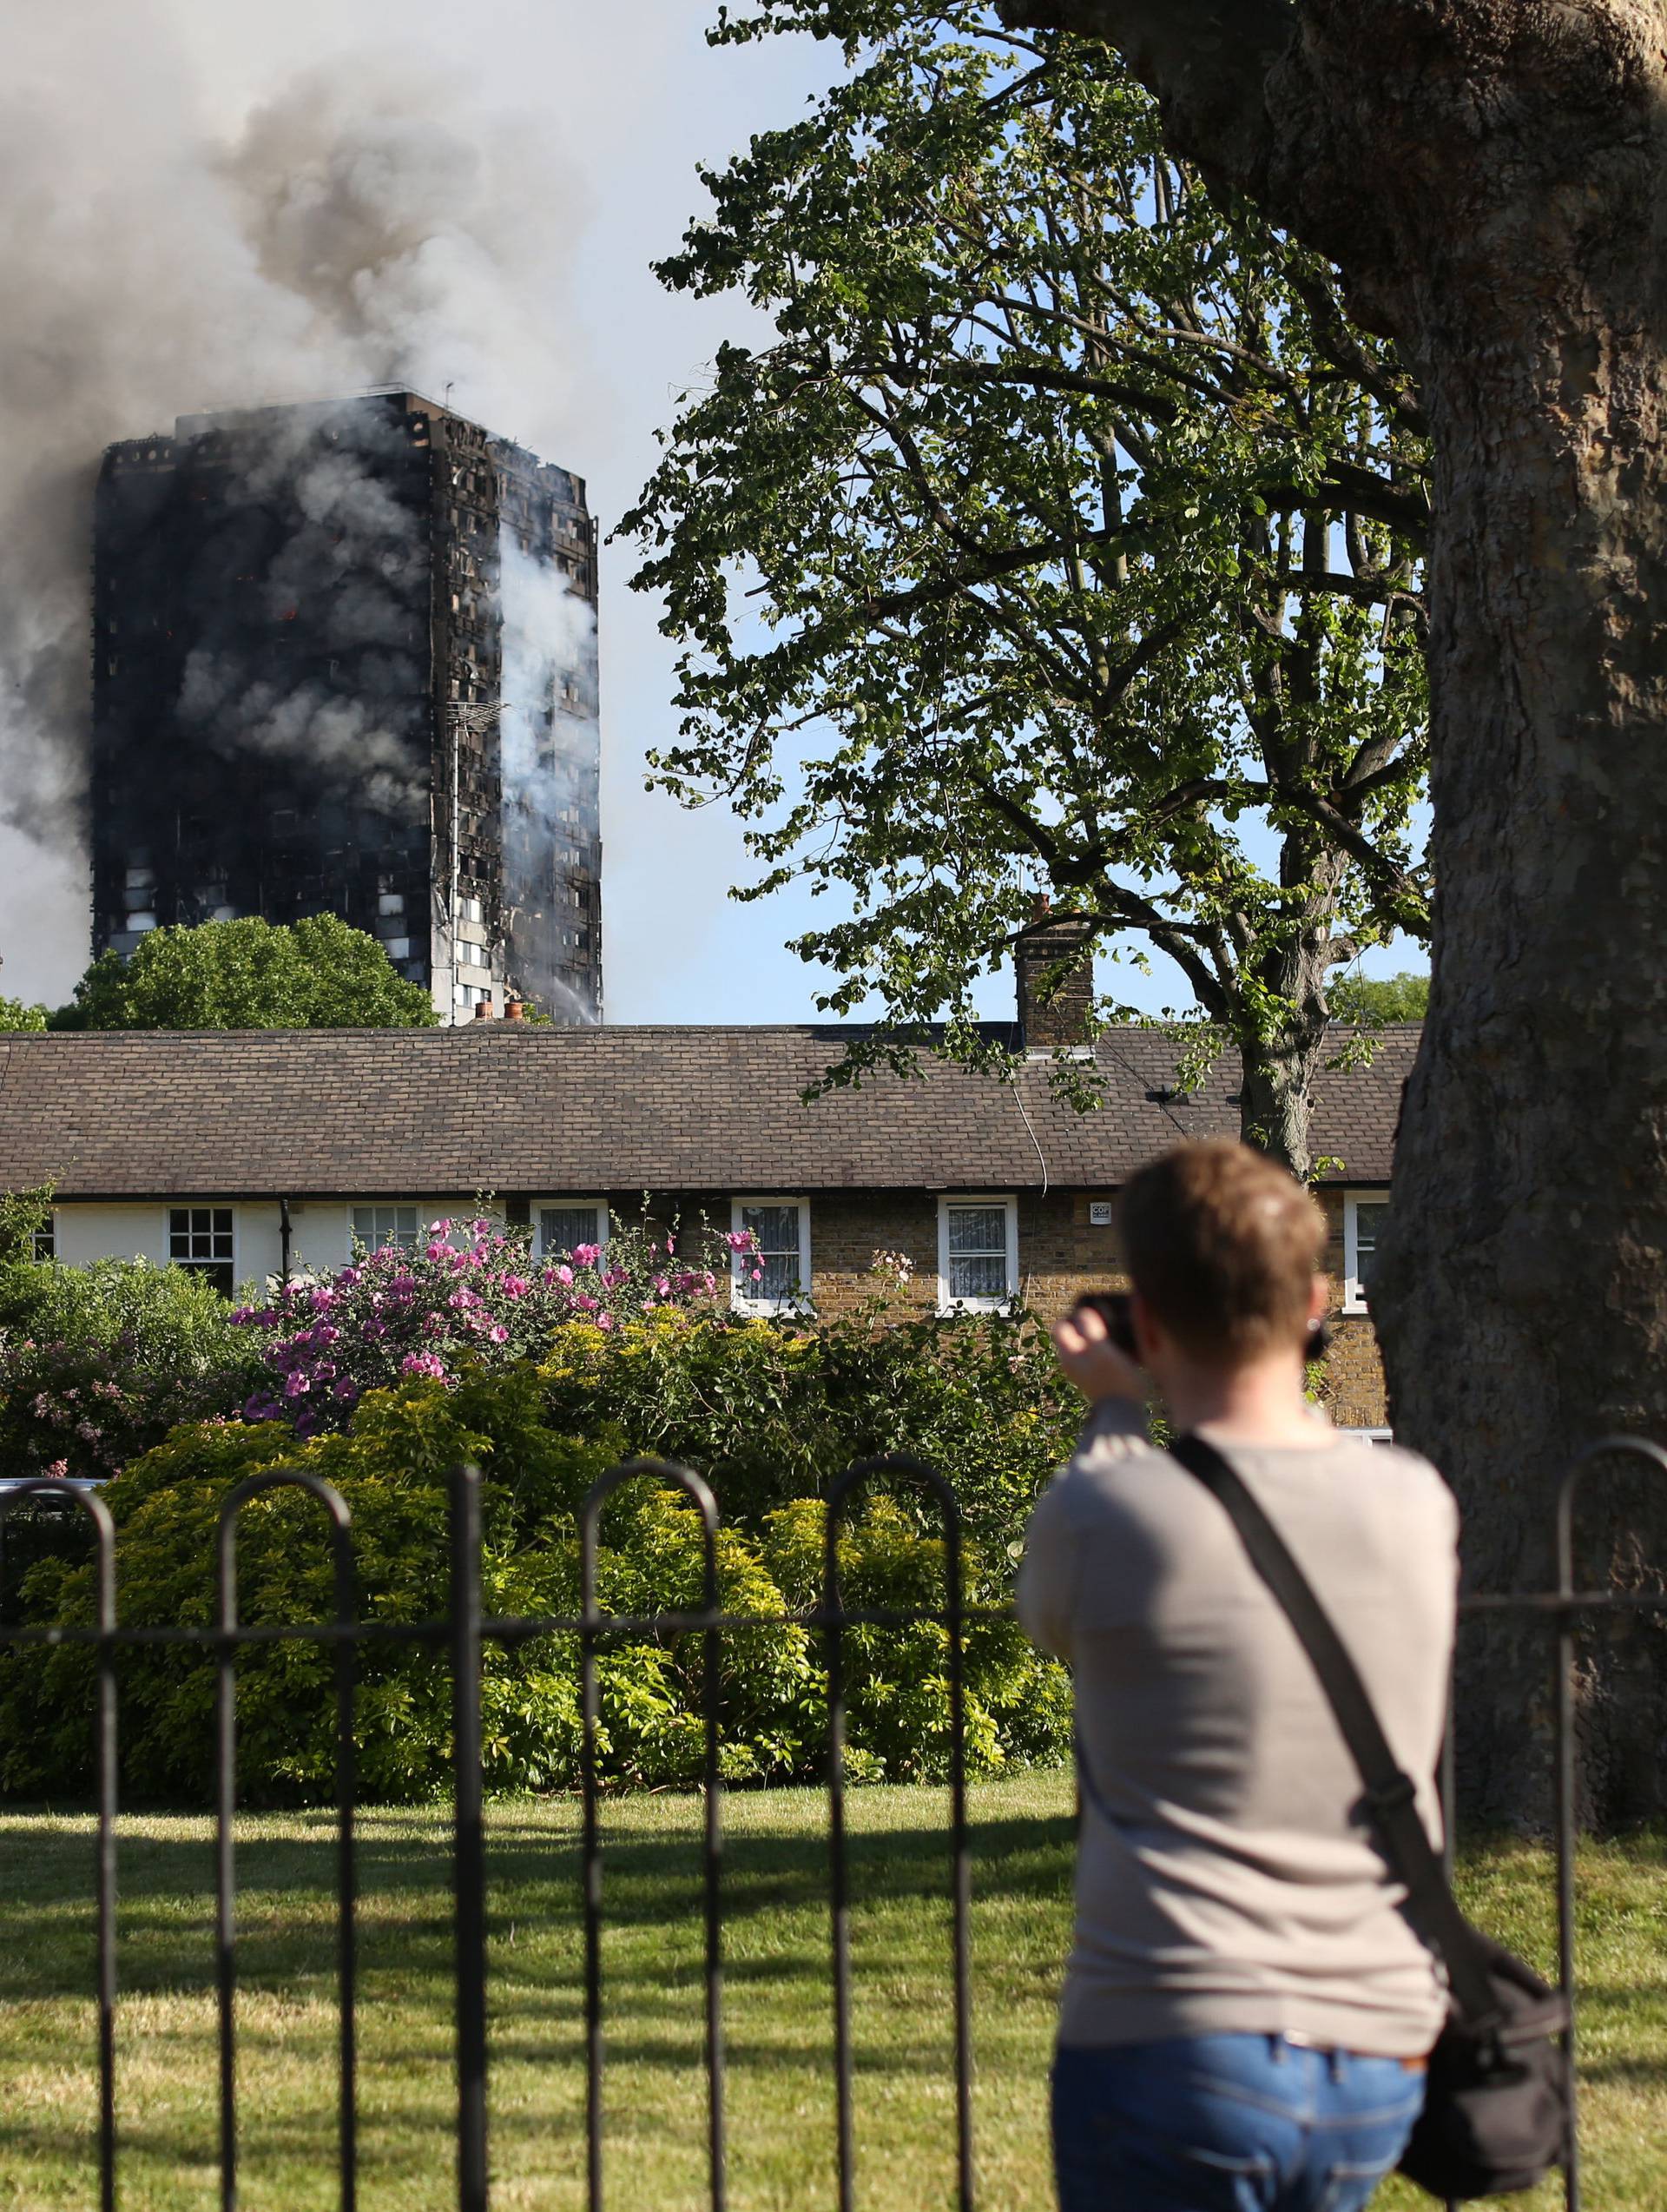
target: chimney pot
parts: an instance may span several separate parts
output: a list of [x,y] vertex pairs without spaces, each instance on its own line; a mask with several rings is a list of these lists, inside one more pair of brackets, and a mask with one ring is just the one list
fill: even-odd
[[473,1018],[476,1021],[491,1020],[494,1018],[494,1011],[491,1000],[484,1000],[475,1004]]
[[525,1017],[525,1004],[517,999],[511,998],[506,1000],[504,1010],[504,1017],[506,1020],[517,1022],[524,1021]]

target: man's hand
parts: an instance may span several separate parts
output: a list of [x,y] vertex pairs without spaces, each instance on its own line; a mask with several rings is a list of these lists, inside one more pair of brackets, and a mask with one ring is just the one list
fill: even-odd
[[1146,1371],[1112,1342],[1103,1317],[1090,1307],[1079,1310],[1053,1324],[1051,1333],[1064,1373],[1091,1404],[1108,1399],[1125,1399],[1143,1404],[1152,1394],[1153,1383]]

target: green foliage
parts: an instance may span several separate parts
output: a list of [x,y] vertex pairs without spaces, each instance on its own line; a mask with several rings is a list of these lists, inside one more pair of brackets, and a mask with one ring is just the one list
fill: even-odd
[[0,1192],[0,1271],[16,1263],[34,1260],[36,1234],[50,1225],[52,1185],[45,1185],[35,1190],[16,1192]]
[[48,1011],[44,1007],[0,995],[0,1032],[43,1032],[48,1027]]
[[[884,1302],[873,1301],[853,1317],[811,1330],[668,1311],[603,1337],[583,1326],[560,1330],[539,1375],[553,1425],[575,1434],[617,1430],[632,1451],[686,1463],[710,1478],[728,1518],[759,1529],[772,1509],[795,1497],[817,1495],[853,1460],[889,1452],[913,1452],[942,1470],[954,1484],[972,1537],[1004,1563],[1042,1484],[1073,1449],[1082,1406],[1060,1383],[1050,1346],[1033,1322],[986,1316],[888,1319]],[[936,1514],[920,1500],[910,1506],[921,1527],[936,1526]]]
[[188,1270],[156,1267],[147,1261],[106,1258],[82,1268],[16,1260],[0,1270],[0,1468],[9,1476],[109,1477],[162,1439],[176,1423],[228,1411],[247,1392],[256,1370],[251,1346],[233,1325],[230,1309],[209,1283]]
[[51,1027],[69,1029],[163,1029],[432,1027],[437,1019],[427,990],[398,974],[379,942],[331,915],[319,914],[289,925],[275,925],[256,916],[148,932],[127,961],[109,949],[96,959],[76,987],[73,1002],[52,1017]]
[[1386,979],[1352,975],[1335,980],[1328,993],[1329,1009],[1334,1020],[1374,1027],[1396,1022],[1420,1021],[1427,1016],[1430,981],[1429,974],[1403,971]]
[[1409,848],[1408,811],[1425,771],[1427,706],[1420,584],[1427,457],[1416,395],[1392,349],[1348,324],[1331,269],[1166,157],[1152,102],[1097,43],[1003,31],[979,0],[770,0],[713,34],[719,43],[805,29],[843,42],[851,74],[792,128],[763,134],[707,184],[715,204],[661,277],[699,297],[738,292],[774,321],[773,343],[721,348],[709,384],[684,398],[658,471],[624,525],[648,554],[636,583],[662,594],[680,655],[682,739],[656,760],[664,786],[695,802],[721,791],[750,819],[759,895],[800,875],[853,909],[797,943],[840,979],[820,1005],[841,1014],[876,994],[886,1020],[853,1044],[836,1080],[882,1060],[906,1066],[940,1015],[952,1053],[999,1061],[972,1017],[976,986],[1032,924],[1038,888],[1128,961],[1163,954],[1185,985],[1206,1052],[1236,1047],[1246,1066],[1317,1062],[1335,951],[1427,927],[1426,880]]
[[[216,1518],[228,1489],[252,1473],[278,1466],[307,1470],[333,1482],[349,1502],[360,1614],[395,1622],[435,1619],[447,1608],[447,1469],[471,1458],[482,1467],[487,1613],[572,1615],[579,1608],[577,1514],[587,1490],[624,1449],[618,1433],[580,1442],[551,1424],[540,1378],[526,1367],[510,1375],[467,1377],[452,1391],[426,1380],[365,1396],[350,1431],[299,1444],[280,1425],[213,1423],[181,1428],[104,1492],[117,1522],[122,1617],[126,1624],[213,1623]],[[827,1699],[820,1655],[807,1630],[788,1625],[727,1633],[721,1658],[722,1767],[735,1781],[810,1778],[824,1756]],[[704,1695],[701,1636],[609,1641],[597,1658],[603,1772],[619,1784],[688,1782],[700,1773]],[[853,1773],[877,1778],[939,1778],[945,1771],[948,1699],[945,1630],[929,1623],[909,1631],[852,1630],[849,1655]],[[248,1649],[240,1659],[240,1787],[257,1801],[326,1799],[333,1785],[333,1661],[325,1648],[289,1643]],[[428,1644],[365,1647],[355,1700],[361,1790],[372,1799],[420,1800],[448,1787],[451,1723],[448,1669]],[[569,1787],[577,1775],[578,1710],[576,1640],[557,1636],[485,1651],[485,1777],[499,1792]],[[200,1799],[211,1777],[214,1669],[207,1654],[144,1647],[126,1656],[121,1685],[123,1791],[142,1798]],[[0,1655],[0,1789],[56,1794],[86,1786],[92,1667],[86,1648]],[[968,1632],[969,1742],[976,1768],[1058,1754],[1067,1740],[1063,1674],[1035,1655],[1011,1623],[978,1622]],[[695,1516],[682,1499],[643,1480],[616,1493],[603,1517],[596,1588],[603,1610],[632,1614],[701,1602],[703,1559]],[[256,1499],[239,1520],[240,1618],[270,1624],[328,1618],[333,1606],[326,1522],[318,1504],[293,1490]],[[774,1509],[756,1534],[725,1528],[715,1556],[721,1604],[767,1615],[814,1602],[820,1587],[822,1508],[808,1499]],[[877,1490],[853,1514],[840,1551],[847,1601],[872,1605],[941,1603],[942,1548],[902,1503]],[[90,1618],[91,1565],[53,1557],[30,1571],[22,1610],[40,1621]],[[969,1596],[985,1588],[977,1553],[969,1557]]]

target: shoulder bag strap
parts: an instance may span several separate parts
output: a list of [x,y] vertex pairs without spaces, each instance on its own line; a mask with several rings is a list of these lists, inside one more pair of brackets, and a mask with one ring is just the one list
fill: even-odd
[[1466,2019],[1480,2024],[1498,2010],[1470,1928],[1455,1900],[1417,1808],[1415,1786],[1395,1759],[1358,1669],[1321,1604],[1280,1534],[1235,1470],[1215,1447],[1192,1433],[1170,1443],[1170,1454],[1213,1494],[1232,1522],[1256,1571],[1287,1615],[1314,1670],[1364,1784],[1365,1800],[1389,1862],[1407,1889],[1410,1917],[1446,1962],[1452,1993]]

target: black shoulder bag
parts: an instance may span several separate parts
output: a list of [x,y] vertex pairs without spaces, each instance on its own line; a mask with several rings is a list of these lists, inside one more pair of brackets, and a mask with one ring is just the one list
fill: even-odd
[[1565,2059],[1554,2038],[1570,2026],[1569,2004],[1517,1958],[1470,1925],[1459,1908],[1417,1809],[1414,1783],[1399,1766],[1358,1671],[1323,1608],[1277,1530],[1222,1453],[1194,1434],[1172,1443],[1170,1453],[1214,1495],[1234,1523],[1254,1566],[1288,1618],[1314,1669],[1364,1783],[1364,1799],[1388,1862],[1407,1888],[1408,1916],[1446,1966],[1451,2004],[1447,2021],[1431,2054],[1425,2109],[1399,2164],[1401,2171],[1439,2198],[1464,2199],[1528,2189],[1566,2158],[1571,2116],[1565,2091]]

